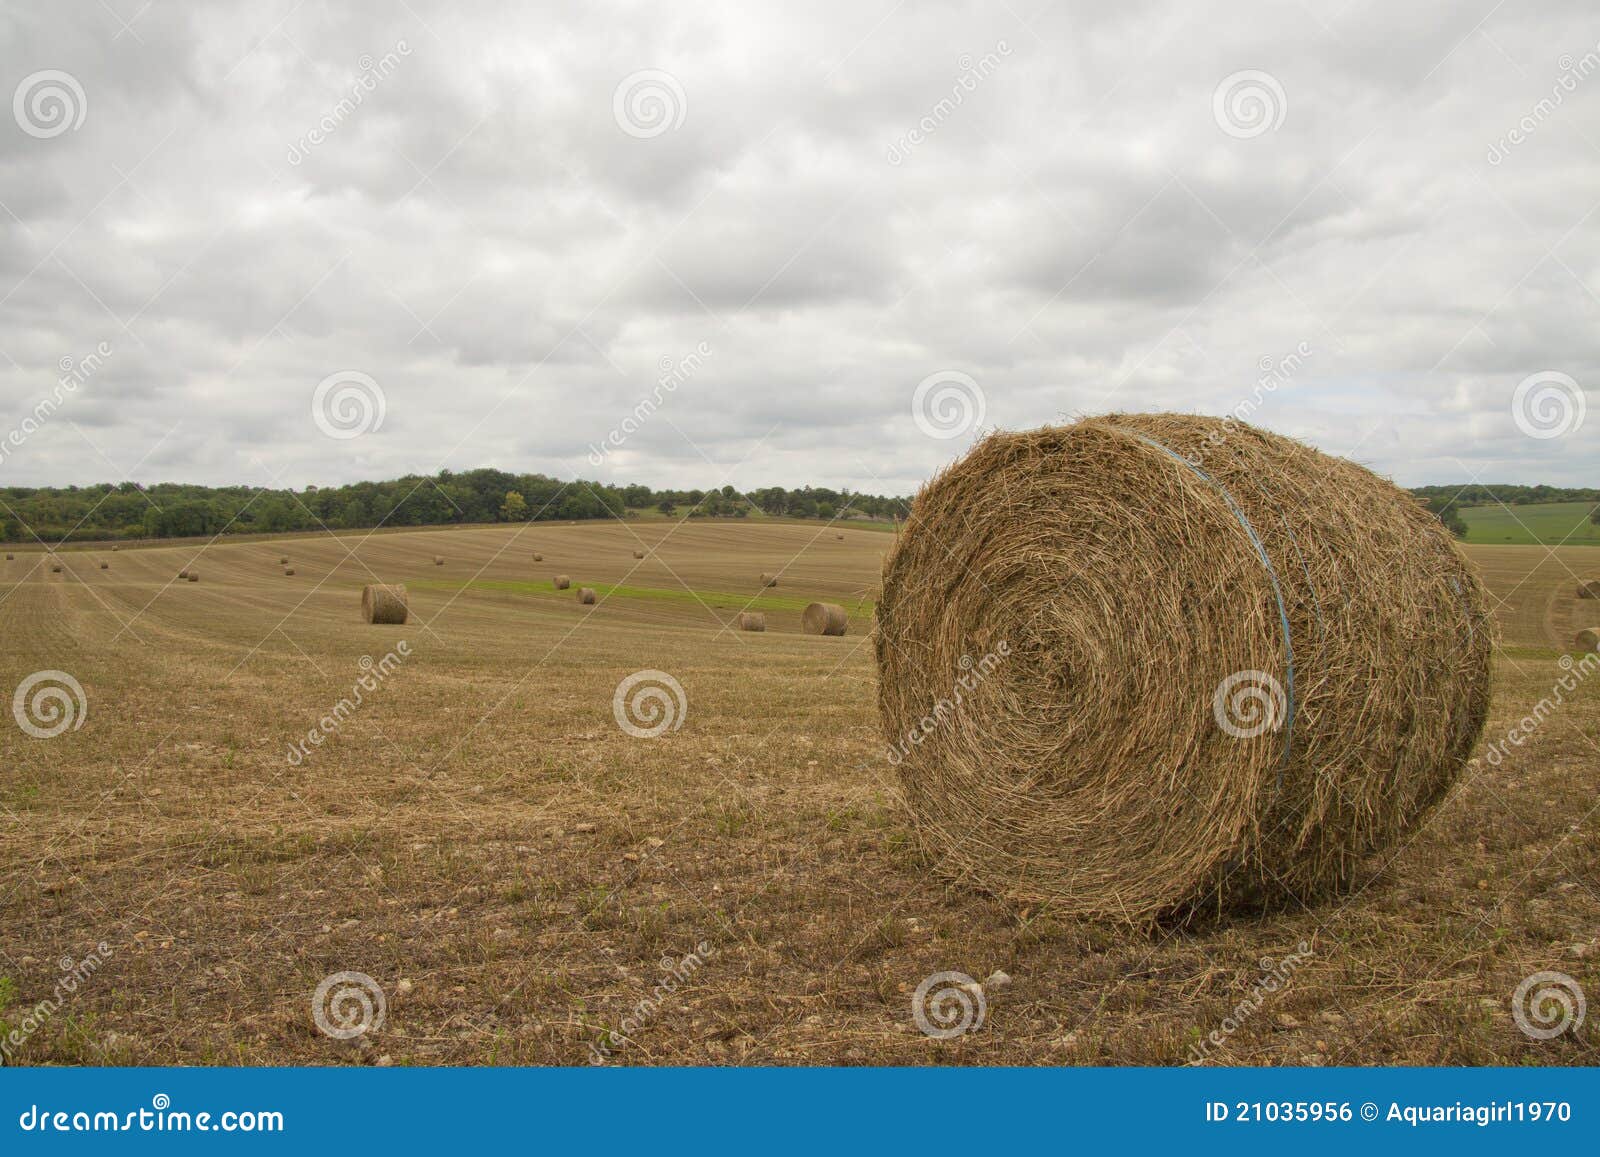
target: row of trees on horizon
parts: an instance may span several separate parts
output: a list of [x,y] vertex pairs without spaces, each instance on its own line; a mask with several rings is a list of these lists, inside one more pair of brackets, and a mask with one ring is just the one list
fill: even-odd
[[715,489],[656,489],[640,484],[617,486],[581,480],[566,482],[539,474],[516,474],[487,468],[458,473],[446,470],[430,476],[411,475],[391,480],[292,490],[168,483],[145,486],[130,482],[84,486],[0,488],[0,540],[12,542],[157,538],[382,527],[412,527],[504,521],[562,521],[625,516],[631,511],[650,510],[669,515],[706,518],[785,517],[809,519],[887,519],[904,513],[908,500],[821,487],[767,487],[743,495],[729,484]]
[[[807,519],[888,519],[906,514],[910,499],[817,487],[767,487],[743,494],[730,484],[713,489],[654,489],[641,483],[619,486],[581,480],[566,482],[540,474],[516,474],[485,468],[319,488],[311,485],[300,491],[171,483],[143,486],[130,482],[61,487],[12,487],[0,489],[0,540],[12,542],[158,538],[343,529],[623,517],[642,510],[695,518],[785,517]],[[1585,502],[1595,503],[1594,520],[1600,523],[1600,488],[1472,484],[1466,487],[1425,486],[1412,489],[1458,538],[1467,532],[1459,509],[1473,505]]]

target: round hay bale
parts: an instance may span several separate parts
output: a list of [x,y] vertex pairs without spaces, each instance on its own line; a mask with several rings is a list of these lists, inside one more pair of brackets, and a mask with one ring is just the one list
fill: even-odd
[[813,602],[804,609],[801,616],[802,633],[813,635],[845,636],[849,615],[841,605],[819,602]]
[[838,533],[840,534],[836,534],[836,540],[843,541],[845,537],[843,533]]
[[188,569],[179,570],[177,577],[179,581],[186,580],[188,577]]
[[111,549],[114,553],[120,551],[120,545],[113,545]]
[[56,563],[58,564],[52,564],[50,569],[52,573],[61,573],[63,569],[62,564]]
[[194,583],[199,582],[199,577],[198,572],[191,570],[187,572],[187,582]]
[[533,557],[534,562],[539,562],[543,561],[543,555],[539,553],[535,553]]
[[556,575],[553,580],[553,587],[557,590],[567,590],[570,586],[570,578],[566,575]]
[[645,552],[637,550],[633,551],[633,558],[637,560],[645,558]]
[[766,622],[764,613],[758,612],[741,612],[738,616],[738,627],[741,631],[762,632],[766,631]]
[[595,592],[592,588],[582,587],[578,589],[576,597],[578,602],[585,605],[592,605],[596,603],[596,596]]
[[363,619],[370,624],[404,624],[408,617],[408,599],[405,586],[397,584],[369,584],[363,587],[361,602]]
[[1577,591],[1577,597],[1581,599],[1600,599],[1600,578],[1580,581]]
[[1587,652],[1600,651],[1600,627],[1591,627],[1578,632],[1575,639],[1576,645],[1580,651]]
[[15,557],[13,553],[6,553],[5,557],[7,561],[13,561]]
[[778,579],[776,575],[771,575],[764,573],[760,575],[761,585],[765,588],[775,587],[778,583]]
[[444,565],[445,559],[441,556],[434,556],[433,561],[433,565],[440,566]]
[[1051,904],[1053,911],[1141,923],[1198,907],[1310,898],[1349,885],[1364,857],[1398,842],[1442,799],[1478,741],[1488,709],[1494,629],[1481,582],[1442,524],[1395,486],[1356,465],[1234,421],[1177,415],[1108,415],[1061,427],[992,435],[923,488],[885,562],[875,633],[881,722],[922,842],[946,872],[1001,896]]
[[109,569],[109,562],[105,561],[101,561],[99,565],[100,569],[104,570]]
[[283,572],[285,576],[294,576],[296,572],[294,568],[288,567]]
[[289,560],[287,556],[280,556],[278,561],[280,565],[287,564]]

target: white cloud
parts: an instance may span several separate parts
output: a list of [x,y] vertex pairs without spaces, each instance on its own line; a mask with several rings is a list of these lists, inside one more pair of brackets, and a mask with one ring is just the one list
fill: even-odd
[[[519,7],[490,14],[417,0],[408,6],[159,5],[114,17],[115,5],[55,5],[5,17],[0,49],[7,86],[45,68],[71,72],[88,99],[83,127],[44,140],[0,121],[0,426],[48,393],[60,360],[111,342],[116,356],[4,468],[6,483],[84,483],[113,475],[76,429],[142,480],[329,482],[472,465],[590,475],[585,453],[650,391],[660,363],[708,342],[716,354],[600,472],[608,478],[702,486],[741,460],[739,485],[811,482],[908,491],[960,448],[922,433],[910,412],[916,383],[939,369],[969,373],[986,393],[988,422],[1015,428],[1111,408],[1226,412],[1252,391],[1260,362],[1308,344],[1315,352],[1253,418],[1408,481],[1592,482],[1598,399],[1586,426],[1559,440],[1520,435],[1509,408],[1518,381],[1546,369],[1600,388],[1600,73],[1581,75],[1600,29],[1579,3],[1478,9],[1211,5],[775,5]],[[388,398],[383,429],[346,443],[323,438],[309,413],[315,383],[344,368],[371,374]],[[1226,75],[1269,72],[1285,94],[1282,124],[1249,140],[1228,135],[1213,120],[1213,91]],[[683,91],[683,124],[642,140],[613,121],[616,85],[644,68],[668,71]],[[288,155],[387,53],[397,61],[297,163]],[[1579,79],[1498,162],[1488,153],[1567,73]],[[969,88],[960,79],[987,56],[996,62]],[[891,148],[931,124],[894,165]]]

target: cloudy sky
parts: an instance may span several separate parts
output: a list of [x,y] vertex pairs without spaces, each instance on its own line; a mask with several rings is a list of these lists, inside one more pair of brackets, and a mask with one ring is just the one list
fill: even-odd
[[479,465],[663,485],[822,483],[905,494],[988,427],[1020,428],[1116,408],[1238,413],[1413,484],[1470,480],[1593,484],[1600,409],[1600,14],[1592,3],[1290,4],[974,2],[520,4],[67,1],[8,6],[0,21],[0,88],[14,96],[0,139],[0,485],[179,480],[303,486]]

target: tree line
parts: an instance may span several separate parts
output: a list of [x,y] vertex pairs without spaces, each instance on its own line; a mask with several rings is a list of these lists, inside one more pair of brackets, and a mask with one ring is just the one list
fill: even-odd
[[1600,488],[1556,487],[1545,485],[1475,484],[1464,486],[1432,485],[1413,488],[1412,493],[1427,501],[1428,508],[1458,537],[1465,537],[1468,527],[1458,512],[1461,507],[1502,505],[1511,506],[1550,503],[1578,502],[1595,504],[1590,513],[1590,520],[1600,525]]
[[884,519],[905,513],[906,499],[809,486],[798,488],[768,487],[743,495],[729,484],[713,489],[656,489],[640,484],[617,486],[581,480],[566,482],[540,474],[517,474],[488,468],[327,487],[309,486],[300,490],[166,483],[146,486],[131,482],[82,486],[0,488],[0,540],[15,542],[156,538],[384,527],[412,527],[504,521],[561,521],[626,516],[631,509],[698,518],[786,517],[808,519],[861,518]]
[[[459,473],[451,471],[301,490],[166,483],[145,486],[131,482],[85,486],[0,488],[0,540],[12,542],[156,538],[440,525],[497,522],[572,520],[626,516],[631,509],[696,518],[781,517],[824,520],[858,518],[882,520],[904,516],[910,500],[822,487],[766,487],[743,494],[730,485],[706,489],[655,489],[638,483],[621,486],[483,468]],[[1595,520],[1600,523],[1600,489],[1474,484],[1466,487],[1424,486],[1411,490],[1455,535],[1464,536],[1467,528],[1458,511],[1462,506],[1582,501],[1596,503]]]

